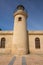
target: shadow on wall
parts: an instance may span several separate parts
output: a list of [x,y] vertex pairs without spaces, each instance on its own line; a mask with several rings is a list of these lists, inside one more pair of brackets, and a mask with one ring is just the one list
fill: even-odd
[[28,50],[28,54],[30,54],[29,45],[29,39],[28,30],[27,32],[27,44]]

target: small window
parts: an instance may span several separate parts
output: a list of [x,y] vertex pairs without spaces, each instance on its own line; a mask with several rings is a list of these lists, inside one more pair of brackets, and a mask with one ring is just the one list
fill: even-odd
[[36,37],[38,38],[35,38],[35,48],[39,49],[40,47],[40,38]]
[[19,16],[18,21],[21,21],[23,19],[20,17]]
[[5,48],[5,40],[6,42],[5,38],[1,38],[0,47],[1,48]]

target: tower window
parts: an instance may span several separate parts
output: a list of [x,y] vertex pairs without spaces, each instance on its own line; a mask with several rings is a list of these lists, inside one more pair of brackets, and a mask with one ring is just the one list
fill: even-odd
[[5,48],[5,40],[6,42],[5,38],[1,38],[0,47],[1,48]]
[[19,16],[18,21],[21,21],[23,19],[20,17]]
[[37,38],[35,38],[35,48],[39,49],[40,47],[40,40],[37,36]]

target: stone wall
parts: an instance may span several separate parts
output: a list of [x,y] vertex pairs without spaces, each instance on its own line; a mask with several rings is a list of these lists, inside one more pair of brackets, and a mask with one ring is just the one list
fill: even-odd
[[11,53],[12,45],[12,40],[13,32],[11,31],[0,31],[0,44],[1,42],[1,38],[3,38],[4,36],[5,40],[5,48],[0,48],[0,53],[8,54]]
[[[28,39],[29,43],[28,41],[29,45],[29,49],[30,53],[41,54],[43,54],[43,31],[29,31],[28,34]],[[35,48],[35,39],[37,36],[40,40],[40,49]]]
[[[29,31],[28,34],[28,44],[29,52],[35,54],[43,54],[43,31]],[[0,48],[0,53],[4,54],[2,53],[7,54],[11,54],[12,52],[13,46],[12,48],[13,44],[13,31],[0,31],[0,44],[1,42],[1,38],[3,38],[3,36],[6,40],[5,44],[5,48]],[[35,46],[35,39],[37,36],[40,40],[40,49],[36,49]],[[17,52],[16,50],[14,53]],[[20,53],[22,53],[21,51]]]

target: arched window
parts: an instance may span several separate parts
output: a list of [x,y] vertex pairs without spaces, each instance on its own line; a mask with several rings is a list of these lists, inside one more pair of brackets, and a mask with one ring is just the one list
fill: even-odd
[[5,41],[6,41],[4,37],[2,38],[1,39],[1,48],[5,48]]
[[40,47],[40,38],[36,37],[38,38],[35,38],[35,48],[39,49]]

